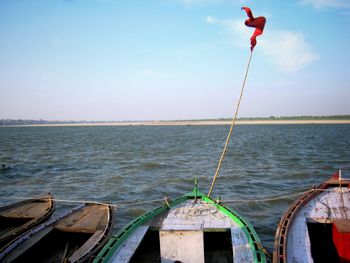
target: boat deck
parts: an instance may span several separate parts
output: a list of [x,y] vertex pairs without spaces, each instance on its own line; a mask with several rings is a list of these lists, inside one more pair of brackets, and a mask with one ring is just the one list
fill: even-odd
[[[199,199],[197,200],[188,200],[173,207],[168,211],[159,215],[133,232],[119,248],[114,255],[112,262],[133,262],[133,257],[142,246],[143,239],[147,241],[151,227],[154,235],[154,230],[158,231],[155,237],[158,241],[152,240],[159,244],[160,256],[161,262],[203,262],[213,255],[217,258],[221,257],[221,262],[250,262],[254,261],[248,238],[242,228],[230,218],[213,205]],[[219,235],[227,237],[217,239]],[[229,245],[224,244],[225,239]]]
[[166,218],[163,222],[161,229],[164,231],[169,230],[192,230],[215,231],[223,231],[232,227],[237,227],[237,225],[226,215],[219,211],[216,207],[212,205],[199,200],[195,202],[192,200],[188,200],[187,202],[183,203],[172,208]]
[[349,225],[350,215],[350,189],[346,187],[332,187],[323,190],[308,202],[295,216],[290,226],[287,242],[287,262],[313,262],[311,251],[311,244],[309,232],[313,226],[319,223],[331,225],[332,221],[340,220],[344,223]]
[[96,232],[96,230],[103,230],[107,224],[109,219],[108,214],[109,216],[108,210],[109,210],[108,206],[98,205],[86,205],[84,208],[67,217],[63,219],[57,224],[55,226],[56,229],[67,232],[87,233],[92,234]]
[[9,218],[25,218],[29,219],[36,218],[40,216],[45,214],[50,207],[50,205],[48,201],[40,200],[36,200],[38,201],[24,203],[20,206],[12,207],[10,207],[0,212],[0,216],[2,217]]

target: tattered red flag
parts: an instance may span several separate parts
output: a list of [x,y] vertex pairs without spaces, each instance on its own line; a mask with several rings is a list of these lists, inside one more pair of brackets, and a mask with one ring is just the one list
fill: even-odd
[[262,34],[265,26],[266,20],[266,18],[261,16],[261,17],[254,18],[252,12],[250,8],[246,7],[242,7],[242,9],[246,11],[247,15],[249,18],[245,21],[245,25],[249,27],[253,27],[256,28],[251,38],[250,37],[251,43],[251,50],[252,52],[257,42],[256,39],[256,37]]

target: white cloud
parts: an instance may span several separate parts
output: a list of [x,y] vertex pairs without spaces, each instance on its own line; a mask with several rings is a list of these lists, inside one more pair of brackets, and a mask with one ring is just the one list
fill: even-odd
[[217,22],[216,19],[210,16],[208,16],[207,19],[207,23],[210,24],[215,24]]
[[281,71],[291,72],[299,70],[307,66],[319,58],[319,55],[314,52],[311,45],[305,41],[304,37],[302,33],[284,30],[275,30],[271,31],[265,35],[265,40],[263,37],[261,40],[262,53],[272,61]]
[[350,1],[348,0],[301,0],[301,4],[306,5],[311,5],[312,7],[317,9],[322,8],[328,8],[326,7],[335,8],[350,8]]
[[[319,58],[319,55],[312,50],[312,46],[305,40],[303,34],[299,32],[284,30],[275,30],[269,29],[265,31],[263,36],[256,39],[258,43],[256,49],[259,49],[266,58],[268,60],[276,66],[278,70],[289,72],[297,71],[307,66]],[[220,20],[210,16],[207,16],[207,24],[218,24],[228,31],[232,38],[232,43],[239,47],[249,47],[250,43],[250,38],[254,30],[249,30],[242,22],[242,20]]]

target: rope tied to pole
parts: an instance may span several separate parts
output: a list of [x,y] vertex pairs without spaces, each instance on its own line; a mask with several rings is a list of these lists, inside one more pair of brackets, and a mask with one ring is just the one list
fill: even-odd
[[239,109],[243,95],[244,91],[245,85],[247,78],[252,57],[253,51],[254,50],[251,50],[248,62],[246,69],[244,78],[241,89],[239,98],[234,115],[232,119],[231,125],[226,140],[221,156],[219,160],[217,168],[212,181],[210,189],[207,196],[210,197],[210,196],[212,192],[218,175],[223,162],[232,133],[235,125]]
[[[128,202],[116,203],[99,202],[90,200],[71,200],[55,198],[51,199],[58,203],[87,203],[103,205],[114,207],[114,208],[118,208],[134,206],[153,203],[163,203],[169,206],[171,201],[169,197],[165,196],[164,198],[160,199],[137,201],[138,200]],[[285,199],[289,199],[296,196],[304,194],[311,191],[328,192],[334,192],[330,189],[320,189],[314,188],[316,189],[308,189],[310,190],[300,189],[299,191],[287,194],[280,195],[261,198],[262,199],[235,199],[221,200],[218,202],[227,203],[250,203],[267,202],[281,200]],[[37,197],[12,197],[11,200],[23,200],[34,199]],[[343,188],[342,192],[350,192],[350,189]]]

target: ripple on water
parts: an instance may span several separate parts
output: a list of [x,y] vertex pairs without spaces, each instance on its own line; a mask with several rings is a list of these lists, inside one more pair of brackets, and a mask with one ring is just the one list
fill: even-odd
[[[202,192],[207,192],[217,165],[228,130],[229,126],[115,127],[82,127],[0,128],[0,162],[10,166],[10,170],[0,173],[0,205],[6,204],[20,197],[29,197],[51,192],[59,199],[100,201],[118,204],[129,202],[161,199],[166,195],[173,199],[192,190],[195,177],[199,179],[199,187]],[[342,167],[344,175],[349,174],[350,168],[348,150],[350,146],[350,125],[240,125],[236,127],[212,195],[215,199],[219,194],[224,200],[253,200],[295,193],[306,189],[321,182],[336,170]],[[253,202],[229,202],[228,206],[240,212],[255,228],[265,246],[272,250],[275,229],[280,218],[294,198],[269,201]],[[116,231],[133,218],[162,203],[128,205],[117,209],[117,218]],[[73,206],[72,204],[58,203],[58,213]]]

